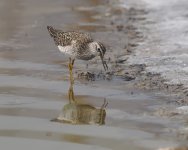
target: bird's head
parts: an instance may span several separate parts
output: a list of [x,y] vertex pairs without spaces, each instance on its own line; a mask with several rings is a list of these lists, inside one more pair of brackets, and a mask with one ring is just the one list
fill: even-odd
[[105,61],[104,62],[104,57],[106,50],[105,46],[100,42],[92,42],[91,44],[92,48],[92,52],[93,52],[95,56],[100,56],[103,66],[105,71],[108,70],[108,67]]

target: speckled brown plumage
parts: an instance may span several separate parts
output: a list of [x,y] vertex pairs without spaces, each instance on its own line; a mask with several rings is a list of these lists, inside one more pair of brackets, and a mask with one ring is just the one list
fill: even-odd
[[72,44],[72,41],[75,41],[78,49],[81,48],[85,48],[83,47],[87,45],[87,43],[93,42],[93,40],[89,34],[85,33],[78,32],[74,31],[64,32],[60,30],[54,29],[53,27],[49,26],[47,26],[47,28],[51,36],[52,38],[53,36],[54,41],[57,46],[59,45],[64,46],[68,46]]

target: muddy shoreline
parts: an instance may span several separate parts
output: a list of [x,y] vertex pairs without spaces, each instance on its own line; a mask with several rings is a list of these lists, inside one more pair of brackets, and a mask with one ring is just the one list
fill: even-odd
[[[128,9],[124,8],[125,10],[123,11],[119,8],[119,13],[115,20],[111,19],[111,24],[114,25],[118,32],[126,33],[128,38],[127,42],[128,41],[124,48],[125,54],[121,56],[122,57],[116,60],[116,64],[112,70],[113,70],[113,75],[117,76],[121,76],[126,81],[130,81],[130,84],[136,88],[150,90],[157,90],[165,92],[167,95],[171,95],[175,96],[177,100],[176,101],[172,101],[172,103],[176,103],[178,105],[184,105],[188,104],[188,88],[185,87],[184,84],[170,84],[167,79],[163,78],[161,74],[159,73],[148,72],[146,68],[147,68],[147,64],[133,64],[127,63],[129,59],[129,56],[134,55],[134,53],[137,49],[137,47],[141,41],[144,42],[144,36],[142,32],[142,30],[138,29],[139,25],[140,24],[149,23],[144,16],[144,15],[148,13],[145,9],[138,8],[133,6]],[[121,22],[123,16],[124,16],[123,12],[124,13],[128,16],[127,19],[127,23]],[[118,22],[118,24],[115,23]],[[169,103],[171,103],[170,100]]]

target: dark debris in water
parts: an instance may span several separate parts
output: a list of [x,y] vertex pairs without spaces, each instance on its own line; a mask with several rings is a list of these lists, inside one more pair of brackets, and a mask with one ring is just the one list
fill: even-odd
[[138,64],[134,65],[123,66],[125,67],[123,68],[119,68],[115,71],[114,75],[120,77],[125,81],[130,81],[134,80],[141,75],[142,71],[144,71],[145,67],[145,65],[140,64],[136,65]]
[[89,71],[85,72],[78,73],[78,79],[82,79],[90,81],[95,81],[95,77],[96,78],[94,73],[88,72]]
[[128,81],[135,80],[136,77],[135,76],[127,75],[126,74],[121,78],[125,81]]
[[104,72],[106,73],[100,72],[96,73],[87,71],[88,72],[83,72],[77,73],[77,75],[78,79],[83,80],[89,81],[104,80],[111,80],[113,75],[113,72]]
[[139,76],[140,76],[142,71],[144,70],[145,66],[146,65],[126,65],[120,66],[116,65],[111,68],[114,71],[102,72],[95,72],[97,71],[92,72],[86,71],[88,72],[77,72],[77,78],[80,80],[90,81],[103,80],[111,80],[115,77],[117,77],[123,80],[124,81],[130,81],[134,80]]

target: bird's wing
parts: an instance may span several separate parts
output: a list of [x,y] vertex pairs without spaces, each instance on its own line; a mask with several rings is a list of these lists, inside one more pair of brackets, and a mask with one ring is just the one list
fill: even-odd
[[78,33],[78,35],[75,39],[73,37],[73,41],[74,39],[75,41],[76,44],[74,45],[78,48],[76,49],[87,49],[85,48],[89,45],[87,44],[94,41],[93,40],[90,34],[84,33]]
[[89,34],[77,32],[72,31],[70,32],[59,32],[60,42],[59,44],[61,44],[61,46],[66,46],[70,45],[74,43],[74,44],[77,48],[80,47],[81,47],[87,44],[88,43],[92,42],[93,40]]
[[64,32],[61,30],[55,29],[51,26],[47,26],[47,28],[51,36],[52,37],[53,37],[55,43],[58,47],[58,45],[63,46],[69,46],[73,44],[74,47],[79,50],[82,50],[82,52],[85,53],[85,51],[83,51],[84,50],[87,48],[88,43],[93,42],[93,40],[90,34],[78,32],[74,31]]
[[67,46],[71,45],[73,41],[77,45],[82,45],[83,43],[87,43],[86,44],[93,41],[90,35],[90,34],[78,32],[72,31],[68,32],[64,32],[60,30],[54,29],[53,27],[49,26],[47,26],[47,28],[51,36],[52,38],[53,36],[54,41],[57,46],[59,45],[63,46]]

